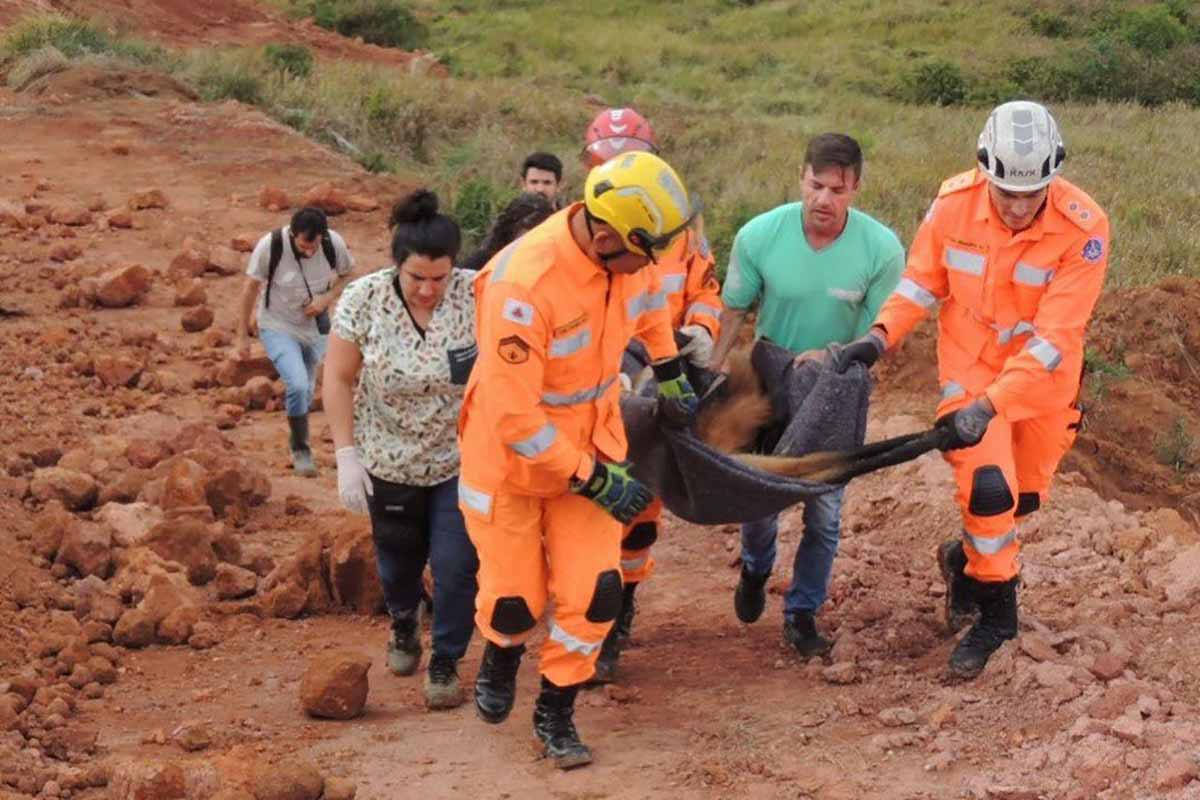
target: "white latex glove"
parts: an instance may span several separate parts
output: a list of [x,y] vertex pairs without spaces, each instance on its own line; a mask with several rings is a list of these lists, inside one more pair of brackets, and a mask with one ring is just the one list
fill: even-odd
[[632,380],[628,375],[623,372],[617,374],[621,387],[621,394],[627,394],[631,392],[633,387]]
[[335,454],[337,466],[338,492],[343,506],[352,512],[364,514],[368,513],[367,496],[373,494],[372,484],[368,474],[360,461],[355,447],[347,446],[337,450]]
[[706,368],[711,358],[714,345],[713,339],[707,328],[701,325],[687,325],[680,328],[680,332],[690,337],[690,341],[679,351],[681,356],[686,357],[695,367]]

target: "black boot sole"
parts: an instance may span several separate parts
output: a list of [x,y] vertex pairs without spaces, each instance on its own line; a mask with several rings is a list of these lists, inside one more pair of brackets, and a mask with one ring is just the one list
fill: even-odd
[[551,754],[547,749],[544,753],[544,757],[552,759],[556,767],[561,770],[569,770],[585,766],[591,764],[593,760],[590,750],[585,747],[583,752],[574,752],[556,756]]

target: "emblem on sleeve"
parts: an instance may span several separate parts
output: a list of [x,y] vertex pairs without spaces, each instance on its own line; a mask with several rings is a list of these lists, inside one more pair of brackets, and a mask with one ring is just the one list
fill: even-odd
[[1093,263],[1100,261],[1104,254],[1104,243],[1100,238],[1094,237],[1087,240],[1082,249],[1082,256],[1084,260]]
[[498,347],[498,353],[505,362],[516,365],[524,363],[529,359],[530,346],[520,337],[512,334],[499,340]]
[[501,316],[508,321],[525,326],[531,326],[533,321],[533,308],[530,304],[509,297],[505,302]]

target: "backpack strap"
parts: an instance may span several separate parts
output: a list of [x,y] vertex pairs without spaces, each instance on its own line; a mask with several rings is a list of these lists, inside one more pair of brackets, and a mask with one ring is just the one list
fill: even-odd
[[337,256],[334,244],[331,236],[328,232],[321,238],[321,247],[326,260],[331,270],[336,274],[337,272]]
[[271,286],[277,268],[282,256],[283,248],[283,240],[282,229],[276,229],[272,231],[271,238],[268,269],[267,283],[265,291],[264,307],[269,308]]

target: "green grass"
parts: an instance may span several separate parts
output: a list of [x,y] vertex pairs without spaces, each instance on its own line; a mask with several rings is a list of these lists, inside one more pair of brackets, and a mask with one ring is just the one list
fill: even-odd
[[[633,104],[654,122],[663,152],[705,202],[707,231],[722,266],[734,233],[746,219],[798,195],[799,164],[807,138],[822,131],[843,130],[862,141],[868,160],[858,206],[890,225],[908,242],[942,179],[972,167],[975,141],[989,103],[1010,98],[1003,77],[1019,67],[1034,69],[1088,46],[1102,33],[1137,53],[1129,13],[1148,8],[1152,30],[1163,21],[1159,3],[1049,0],[948,3],[940,0],[851,0],[831,12],[826,6],[776,0],[745,4],[721,0],[664,0],[658,3],[507,0],[417,0],[410,5],[427,32],[426,45],[453,69],[451,79],[428,79],[376,66],[318,60],[307,74],[283,68],[261,50],[207,50],[161,57],[159,61],[211,99],[241,98],[300,131],[347,152],[368,170],[394,171],[438,189],[447,208],[460,210],[471,233],[515,189],[520,161],[533,149],[549,149],[565,160],[568,194],[578,191],[584,173],[577,159],[584,126],[603,104]],[[1156,105],[1103,101],[1052,103],[1068,144],[1066,176],[1092,194],[1114,221],[1109,286],[1144,285],[1170,275],[1200,275],[1200,200],[1190,176],[1200,159],[1200,109],[1181,101]],[[79,22],[44,35],[35,20],[9,28],[0,49],[7,59],[65,39],[81,53],[126,47],[125,40]],[[1181,57],[1196,46],[1200,13],[1184,2],[1170,16],[1190,37],[1148,58]],[[905,89],[941,87],[918,103]]]

